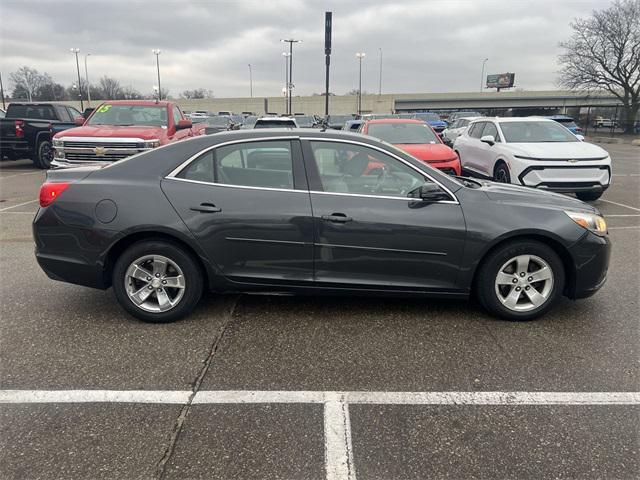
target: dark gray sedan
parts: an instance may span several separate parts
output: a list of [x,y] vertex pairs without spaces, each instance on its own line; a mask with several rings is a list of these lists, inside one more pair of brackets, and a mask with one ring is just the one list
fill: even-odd
[[40,208],[33,223],[37,261],[50,278],[101,289],[113,287],[117,300],[127,312],[147,322],[170,322],[189,314],[205,290],[217,292],[279,292],[315,294],[422,295],[462,299],[474,294],[490,313],[511,320],[529,320],[547,312],[562,294],[574,299],[593,295],[605,282],[610,250],[606,224],[596,209],[576,199],[528,188],[447,176],[388,144],[366,137],[344,133],[300,130],[245,130],[195,138],[156,149],[107,166],[50,171],[40,193]]

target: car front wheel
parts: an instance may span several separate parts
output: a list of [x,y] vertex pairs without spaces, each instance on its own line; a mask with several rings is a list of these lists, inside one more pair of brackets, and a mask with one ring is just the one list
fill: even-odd
[[112,280],[115,295],[120,305],[129,313],[142,321],[154,323],[165,323],[177,320],[189,314],[197,304],[202,294],[203,282],[201,271],[195,259],[181,247],[169,242],[158,240],[136,242],[120,256],[114,266]]
[[564,266],[555,251],[545,244],[531,240],[521,240],[504,244],[489,254],[480,268],[476,283],[476,293],[481,304],[492,314],[505,319],[519,321],[532,320],[546,313],[562,294],[565,282]]
[[494,169],[494,173],[493,180],[500,183],[511,183],[510,174],[509,170],[507,166],[504,162],[500,162]]

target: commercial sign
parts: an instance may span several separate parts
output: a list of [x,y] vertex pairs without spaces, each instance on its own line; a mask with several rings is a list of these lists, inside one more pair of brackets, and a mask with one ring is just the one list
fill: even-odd
[[510,88],[514,86],[515,73],[503,73],[501,74],[495,74],[487,75],[486,84],[486,88],[499,88],[497,89],[506,88]]

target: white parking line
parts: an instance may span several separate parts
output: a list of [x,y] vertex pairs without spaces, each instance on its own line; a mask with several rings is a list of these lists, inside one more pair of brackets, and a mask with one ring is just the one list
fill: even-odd
[[635,207],[619,203],[608,200],[600,199],[599,201],[616,205],[621,206],[632,210],[639,211],[640,213],[640,208]]
[[[521,405],[570,405],[575,406],[598,405],[640,405],[640,392],[465,392],[461,391],[441,392],[381,392],[359,391],[346,392],[324,391],[198,391],[191,404],[253,404],[276,403],[324,404],[324,447],[326,475],[327,480],[356,480],[349,413],[349,404],[422,405],[502,405],[506,406]],[[85,403],[124,403],[187,404],[192,391],[148,391],[82,390],[0,390],[0,404]]]
[[630,229],[636,229],[640,228],[640,224],[639,226],[630,226],[612,227],[608,227],[608,230],[613,230]]
[[0,209],[0,212],[3,212],[7,210],[19,207],[25,205],[40,201],[38,199],[34,199],[36,200],[33,200],[22,203],[15,205],[14,205]]

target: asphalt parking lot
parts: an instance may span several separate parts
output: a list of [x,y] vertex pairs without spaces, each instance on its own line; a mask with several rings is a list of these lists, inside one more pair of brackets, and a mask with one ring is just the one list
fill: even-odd
[[25,160],[0,164],[0,479],[263,478],[267,479],[574,478],[632,479],[640,476],[640,316],[640,148],[629,145],[604,145],[613,158],[614,184],[596,204],[608,221],[613,249],[608,281],[596,296],[575,303],[566,299],[544,319],[522,324],[492,319],[471,303],[412,299],[250,296],[207,296],[192,316],[173,325],[148,325],[134,320],[119,309],[111,293],[50,281],[35,263],[30,223],[37,208],[37,190],[45,175]]

